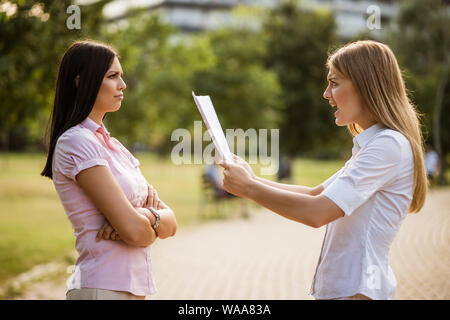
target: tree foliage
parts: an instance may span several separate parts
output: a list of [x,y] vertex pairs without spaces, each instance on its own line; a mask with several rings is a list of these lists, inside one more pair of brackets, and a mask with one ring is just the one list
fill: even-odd
[[[449,111],[450,101],[450,93],[448,79],[448,66],[450,62],[450,17],[448,4],[441,0],[412,0],[402,2],[399,13],[396,26],[389,32],[386,40],[392,47],[395,52],[404,71],[406,83],[413,101],[423,115],[422,123],[427,143],[437,148],[441,155],[442,168],[445,170],[447,159],[450,153],[450,115]],[[443,169],[440,177],[444,178]],[[438,102],[440,93],[442,100]]]
[[[40,146],[52,105],[58,62],[68,45],[76,39],[89,38],[108,42],[118,49],[127,87],[120,111],[107,116],[106,123],[111,132],[129,147],[140,145],[162,153],[168,152],[173,144],[170,140],[171,134],[177,128],[193,129],[193,120],[201,120],[191,96],[192,89],[199,95],[211,95],[223,128],[280,128],[280,148],[291,155],[310,155],[326,157],[342,156],[345,144],[351,143],[346,129],[337,127],[334,123],[333,111],[322,96],[326,83],[327,70],[325,64],[329,50],[338,44],[337,27],[331,12],[320,10],[302,9],[297,1],[289,1],[267,10],[235,10],[241,17],[234,27],[183,36],[150,11],[133,9],[121,21],[106,21],[102,11],[108,0],[81,5],[81,29],[70,30],[65,23],[69,15],[66,11],[72,0],[20,0],[14,2],[15,10],[0,10],[0,144],[3,150],[23,150],[30,146]],[[387,40],[398,57],[414,101],[425,115],[424,120],[425,127],[430,127],[435,116],[436,93],[442,78],[446,50],[443,44],[448,42],[448,11],[439,9],[443,1],[431,0],[434,6],[423,0],[403,2],[398,19],[398,29],[391,31]],[[450,100],[447,88],[443,97],[441,126],[442,148],[447,155],[450,149],[450,119],[447,110]],[[262,18],[262,28],[255,27]]]
[[101,1],[93,5],[81,8],[86,13],[83,17],[83,28],[79,29],[69,30],[66,25],[67,14],[66,9],[72,2],[68,0],[50,0],[40,1],[22,0],[11,3],[11,13],[5,12],[0,12],[0,99],[1,103],[0,114],[0,143],[4,149],[20,150],[33,143],[40,144],[43,133],[53,101],[55,77],[59,59],[66,48],[75,39],[88,36],[95,37],[103,19],[101,13],[102,7],[109,1]]
[[268,45],[267,65],[277,73],[283,92],[283,102],[285,107],[281,116],[281,139],[286,152],[292,155],[299,155],[325,147],[332,152],[332,146],[337,144],[344,131],[336,127],[331,108],[322,96],[326,83],[327,70],[325,64],[330,47],[337,44],[336,25],[330,12],[324,11],[314,11],[301,9],[296,1],[289,1],[282,4],[271,12],[266,19],[265,28],[269,38]]
[[266,50],[264,37],[261,33],[243,29],[224,29],[212,32],[207,36],[216,59],[214,66],[206,70],[198,72],[194,75],[194,88],[201,94],[208,94],[212,96],[218,113],[222,116],[221,121],[224,128],[241,128],[245,130],[249,128],[275,128],[277,124],[280,102],[280,88],[276,73],[263,67],[263,61]]

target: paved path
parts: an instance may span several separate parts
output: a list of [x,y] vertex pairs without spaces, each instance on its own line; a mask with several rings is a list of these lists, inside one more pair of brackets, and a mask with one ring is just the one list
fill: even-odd
[[[153,270],[159,292],[149,299],[313,299],[308,293],[320,251],[325,228],[313,229],[278,216],[266,210],[260,210],[246,220],[237,218],[225,221],[212,222],[196,228],[178,230],[176,237],[159,241],[152,246]],[[431,191],[424,209],[417,215],[408,215],[391,248],[390,261],[398,282],[396,299],[450,299],[450,189]],[[38,283],[30,287],[21,299],[64,299],[65,284]]]

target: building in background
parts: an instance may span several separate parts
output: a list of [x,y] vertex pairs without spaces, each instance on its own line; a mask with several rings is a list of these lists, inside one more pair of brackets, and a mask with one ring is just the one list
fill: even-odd
[[[125,18],[127,8],[135,6],[148,8],[148,10],[159,13],[163,21],[176,27],[180,32],[185,33],[199,32],[229,26],[244,25],[251,28],[259,28],[261,24],[259,13],[261,9],[274,7],[279,4],[281,0],[149,0],[137,0],[133,1],[123,0],[118,0],[105,7],[105,14],[112,20],[120,20]],[[338,35],[343,39],[348,39],[360,33],[370,31],[374,38],[380,37],[383,31],[398,12],[398,1],[394,0],[390,1],[342,0],[305,0],[299,2],[299,5],[307,9],[319,9],[328,10],[333,13],[338,27]]]

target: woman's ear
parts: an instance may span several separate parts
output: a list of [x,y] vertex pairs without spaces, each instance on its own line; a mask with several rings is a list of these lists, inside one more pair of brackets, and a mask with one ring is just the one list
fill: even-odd
[[79,84],[79,80],[80,76],[78,75],[77,75],[74,80],[76,88],[78,88]]

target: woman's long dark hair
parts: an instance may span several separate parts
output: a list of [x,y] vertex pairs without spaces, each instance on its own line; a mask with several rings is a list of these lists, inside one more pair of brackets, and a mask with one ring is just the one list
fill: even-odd
[[[52,179],[52,164],[54,151],[58,138],[68,129],[82,122],[91,112],[103,80],[105,74],[118,54],[114,48],[106,44],[97,41],[89,40],[83,40],[73,42],[63,56],[59,66],[53,109],[49,120],[50,131],[47,126],[46,140],[49,136],[47,161],[41,175]],[[78,87],[77,87],[74,80],[79,76]]]

